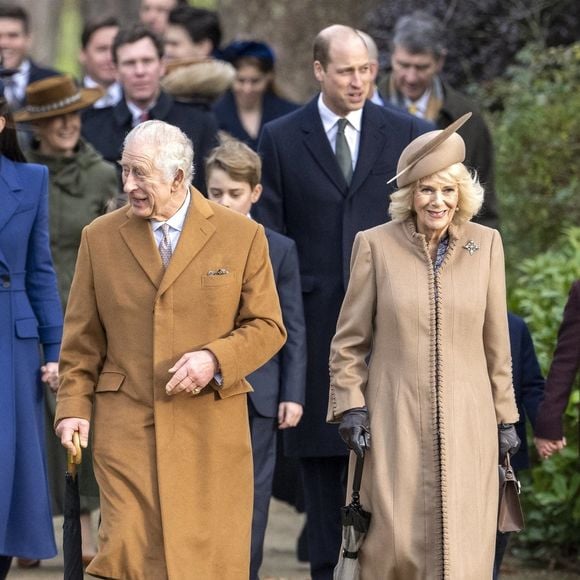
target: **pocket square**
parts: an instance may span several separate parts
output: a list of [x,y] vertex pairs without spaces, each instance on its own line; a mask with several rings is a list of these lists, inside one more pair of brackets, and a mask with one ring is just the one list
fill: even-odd
[[209,276],[220,276],[229,274],[229,270],[225,268],[220,268],[217,270],[211,270],[207,272],[208,277]]

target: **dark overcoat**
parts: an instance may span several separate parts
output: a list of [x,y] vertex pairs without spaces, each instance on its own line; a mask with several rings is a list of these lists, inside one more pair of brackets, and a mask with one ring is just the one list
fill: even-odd
[[[192,140],[194,151],[194,161],[195,171],[193,185],[199,190],[205,193],[204,160],[211,149],[216,146],[217,123],[213,114],[204,108],[188,103],[177,101],[162,91],[156,104],[149,112],[150,119],[164,121],[181,129]],[[83,112],[82,135],[108,162],[117,163],[120,159],[124,139],[133,127],[131,113],[124,98],[116,106],[98,109],[90,108]]]
[[351,250],[356,233],[387,221],[389,196],[394,187],[386,183],[395,173],[398,158],[404,147],[424,130],[421,121],[399,112],[386,109],[367,102],[363,111],[359,154],[351,185],[347,185],[324,130],[315,98],[302,108],[264,126],[259,148],[263,161],[263,195],[254,212],[255,217],[264,224],[291,237],[296,242],[299,256],[307,333],[308,362],[305,413],[299,425],[287,434],[286,450],[289,455],[304,457],[326,457],[346,454],[346,447],[339,437],[336,426],[325,423],[329,384],[328,366],[329,350],[348,279]]
[[39,380],[40,357],[39,342],[43,347],[44,359],[49,362],[57,362],[62,330],[62,311],[50,254],[48,230],[48,170],[38,165],[15,163],[4,157],[0,159],[0,377],[0,554],[36,559],[50,558],[56,555],[44,452],[43,388]]

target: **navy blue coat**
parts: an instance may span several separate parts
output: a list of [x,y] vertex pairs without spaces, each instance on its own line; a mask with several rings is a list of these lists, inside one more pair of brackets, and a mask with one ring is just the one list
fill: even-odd
[[418,119],[366,102],[363,111],[359,155],[350,187],[346,183],[325,133],[318,111],[316,97],[302,108],[264,126],[259,147],[263,160],[263,195],[253,211],[255,217],[265,225],[287,235],[296,242],[299,255],[307,332],[308,363],[305,412],[300,424],[289,432],[286,441],[286,454],[303,457],[322,457],[346,455],[346,447],[339,437],[336,425],[328,425],[325,420],[328,402],[329,382],[328,364],[330,344],[348,281],[352,245],[357,232],[375,226],[388,220],[387,209],[393,186],[385,183],[394,175],[400,153],[409,142],[428,127]]
[[281,306],[283,319],[288,335],[287,341],[281,350],[264,365],[247,377],[254,390],[250,398],[257,412],[264,417],[276,417],[279,402],[295,402],[303,405],[305,397],[306,361],[306,335],[297,250],[294,241],[267,228],[265,229],[269,247],[269,253]]
[[245,143],[253,149],[257,150],[259,139],[262,131],[265,124],[289,113],[299,108],[299,105],[285,99],[279,97],[270,91],[264,94],[262,105],[262,114],[261,123],[257,138],[251,137],[244,128],[239,118],[234,96],[232,92],[228,90],[220,100],[215,103],[213,110],[218,121],[219,128]]
[[13,162],[0,156],[0,374],[2,378],[0,400],[0,554],[35,559],[51,558],[56,554],[45,460],[43,395],[44,391],[39,379],[40,360],[39,343],[43,345],[45,361],[57,362],[62,332],[62,310],[50,253],[48,226],[48,170],[43,166]]
[[[192,140],[194,151],[194,160],[195,170],[193,185],[199,190],[205,193],[206,189],[204,171],[204,161],[211,149],[216,146],[217,125],[214,115],[203,108],[184,102],[176,101],[166,93],[161,92],[157,102],[150,112],[150,119],[161,120],[178,127]],[[116,106],[97,109],[93,108],[85,110],[82,117],[82,134],[105,159],[116,164],[120,159],[124,138],[132,130],[132,115],[124,98]]]
[[544,395],[544,378],[541,372],[530,333],[526,324],[523,319],[511,313],[508,313],[508,320],[512,358],[513,385],[520,419],[516,425],[517,433],[521,441],[521,446],[518,452],[512,457],[512,465],[516,470],[529,468],[529,459],[526,432],[526,416],[530,421],[533,428],[535,428],[538,409]]

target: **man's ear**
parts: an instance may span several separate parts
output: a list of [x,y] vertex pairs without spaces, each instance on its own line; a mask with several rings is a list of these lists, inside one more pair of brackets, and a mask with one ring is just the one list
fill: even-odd
[[439,57],[438,61],[437,62],[437,66],[436,71],[437,69],[437,74],[440,74],[443,68],[446,58],[447,52],[445,49]]
[[171,186],[172,191],[174,192],[181,188],[184,184],[185,176],[183,171],[180,167],[180,169],[178,169],[175,175],[172,183]]
[[252,204],[254,204],[258,202],[261,196],[263,189],[262,185],[261,184],[257,184],[254,188],[251,193],[251,197],[250,197]]
[[314,74],[315,77],[318,82],[322,82],[323,81],[324,69],[320,61],[316,60],[313,64],[313,68]]

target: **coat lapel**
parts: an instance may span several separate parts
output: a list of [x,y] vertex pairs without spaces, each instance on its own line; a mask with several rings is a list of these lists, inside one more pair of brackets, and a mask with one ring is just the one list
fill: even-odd
[[191,202],[179,241],[159,286],[158,297],[162,295],[175,281],[213,235],[216,227],[207,219],[213,215],[210,203],[192,186],[191,191]]
[[[361,126],[361,137],[357,162],[350,187],[348,193],[349,197],[355,193],[363,184],[375,164],[378,154],[384,150],[383,144],[387,136],[388,131],[385,128],[385,122],[383,116],[376,113],[375,105],[367,103],[364,108]],[[385,191],[387,190],[387,186],[385,182]]]
[[158,288],[161,282],[163,275],[163,268],[160,255],[156,246],[154,237],[148,220],[137,217],[133,215],[130,208],[127,213],[128,219],[120,228],[120,233],[126,244],[133,255],[154,286]]
[[302,124],[302,129],[304,133],[304,142],[313,157],[322,170],[333,183],[342,195],[346,195],[347,191],[347,184],[342,174],[323,127],[318,110],[317,104],[318,96],[306,105],[305,114]]
[[2,199],[2,206],[0,212],[0,230],[2,230],[16,211],[20,203],[18,192],[22,190],[22,185],[19,179],[13,162],[4,156],[0,156],[0,195]]

